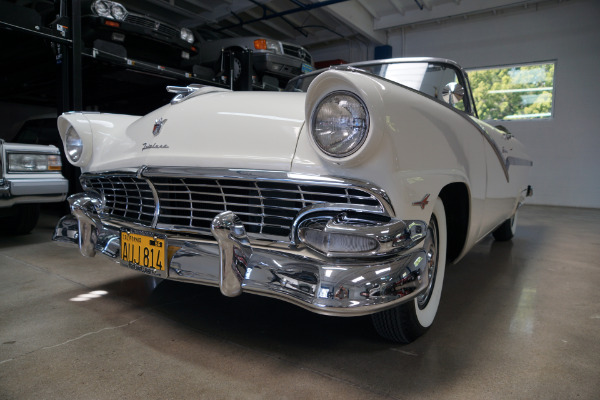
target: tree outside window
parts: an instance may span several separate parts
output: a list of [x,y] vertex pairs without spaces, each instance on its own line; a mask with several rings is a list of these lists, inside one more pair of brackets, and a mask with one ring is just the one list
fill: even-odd
[[555,66],[554,62],[516,66],[468,70],[468,74],[476,106],[481,119],[503,120],[542,119],[552,117],[554,84],[554,72]]

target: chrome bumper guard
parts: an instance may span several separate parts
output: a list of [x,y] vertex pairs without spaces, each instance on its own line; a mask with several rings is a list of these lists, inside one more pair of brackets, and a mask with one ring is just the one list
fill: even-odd
[[92,257],[98,252],[123,265],[157,277],[219,287],[224,296],[237,296],[245,292],[282,299],[320,314],[344,316],[356,316],[374,313],[414,299],[428,287],[427,254],[421,247],[415,246],[408,251],[383,258],[331,258],[311,250],[302,244],[298,245],[264,242],[251,243],[241,221],[234,213],[227,211],[216,216],[212,223],[212,236],[202,234],[191,236],[167,234],[168,254],[168,267],[163,271],[137,266],[133,267],[121,260],[120,234],[122,229],[141,230],[163,236],[165,232],[109,219],[100,219],[101,200],[88,193],[70,196],[69,201],[73,215],[64,216],[56,226],[53,240],[60,242],[78,245],[83,256]]

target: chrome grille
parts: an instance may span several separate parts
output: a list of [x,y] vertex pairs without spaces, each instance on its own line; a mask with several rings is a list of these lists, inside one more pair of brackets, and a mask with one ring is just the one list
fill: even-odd
[[115,217],[131,220],[138,220],[147,225],[151,224],[155,201],[152,194],[152,187],[157,194],[159,205],[157,224],[160,229],[174,229],[191,228],[209,231],[211,223],[215,216],[225,211],[232,211],[241,219],[247,232],[282,237],[289,237],[294,219],[304,207],[320,203],[331,203],[368,206],[384,209],[376,197],[359,188],[308,183],[223,178],[153,177],[142,179],[115,175],[85,178],[85,186],[101,193],[106,199],[105,212]]
[[150,225],[153,221],[155,209],[155,203],[152,190],[145,180],[136,178],[131,176],[108,176],[104,177],[95,177],[89,178],[84,181],[84,186],[88,189],[94,190],[103,196],[104,200],[104,212],[115,217],[120,217],[127,220],[134,220],[139,221],[144,224]]
[[153,30],[171,37],[178,37],[180,31],[177,29],[162,22],[152,18],[140,15],[128,13],[126,16],[125,21],[135,25]]
[[302,47],[284,43],[283,45],[282,43],[284,54],[300,58],[305,62],[309,64],[312,64],[312,58],[310,54],[306,49],[302,48]]

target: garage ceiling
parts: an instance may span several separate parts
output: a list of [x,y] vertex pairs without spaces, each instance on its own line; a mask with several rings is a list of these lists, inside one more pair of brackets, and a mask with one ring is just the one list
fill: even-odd
[[[534,6],[543,0],[344,0],[143,0],[145,7],[152,6],[163,15],[168,12],[174,22],[197,30],[209,39],[214,34],[233,37],[258,35],[295,42],[310,48],[329,44],[339,40],[356,39],[376,45],[386,44],[389,31],[420,24],[440,22],[454,18],[466,18],[470,16],[488,13],[494,13],[511,8],[524,8]],[[141,0],[122,1],[127,4],[141,4]]]

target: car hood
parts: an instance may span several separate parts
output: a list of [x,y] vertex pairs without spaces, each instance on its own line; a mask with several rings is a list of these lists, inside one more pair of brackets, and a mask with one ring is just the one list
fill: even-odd
[[178,103],[166,105],[143,117],[122,116],[111,114],[86,114],[93,137],[93,153],[89,165],[81,167],[85,171],[97,171],[148,166],[178,166],[197,167],[267,169],[286,171],[290,170],[301,128],[304,122],[304,93],[297,93],[213,91],[194,95]]

